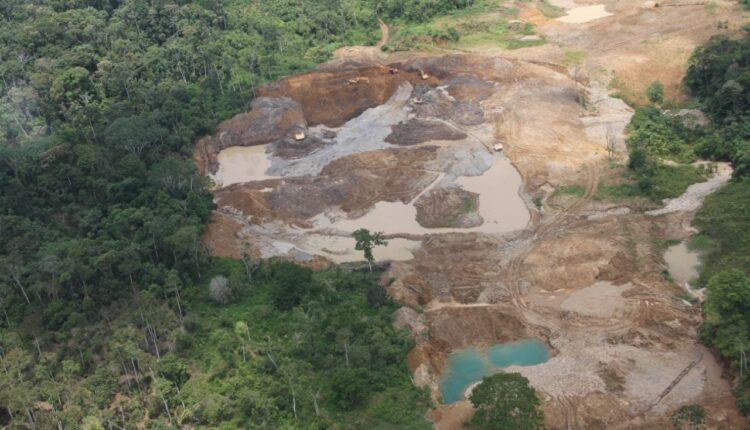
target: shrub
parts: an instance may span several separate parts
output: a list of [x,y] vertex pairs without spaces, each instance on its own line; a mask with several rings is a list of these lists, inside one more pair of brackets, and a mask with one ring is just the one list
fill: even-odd
[[703,407],[699,405],[685,405],[676,410],[672,415],[672,421],[674,429],[683,430],[689,430],[701,428],[705,419],[705,411]]
[[664,87],[662,83],[658,80],[651,83],[646,90],[646,94],[650,102],[657,105],[661,104],[663,102],[664,94]]

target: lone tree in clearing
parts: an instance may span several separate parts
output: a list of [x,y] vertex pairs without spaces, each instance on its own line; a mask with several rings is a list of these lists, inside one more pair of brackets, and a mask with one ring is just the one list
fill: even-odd
[[372,251],[374,247],[382,245],[387,246],[388,242],[383,237],[383,232],[378,232],[372,233],[368,230],[363,228],[354,232],[353,235],[356,241],[355,249],[357,250],[364,251],[364,256],[368,263],[369,270],[372,274],[372,264],[374,261],[374,257]]
[[543,428],[543,413],[536,409],[541,404],[535,392],[528,384],[528,379],[517,373],[500,373],[485,378],[472,392],[470,400],[477,410],[471,421],[472,425],[483,430],[503,430],[507,429],[522,430],[534,430]]

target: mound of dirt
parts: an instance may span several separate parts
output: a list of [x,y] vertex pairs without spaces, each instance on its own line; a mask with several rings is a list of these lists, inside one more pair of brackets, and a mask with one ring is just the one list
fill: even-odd
[[495,238],[477,234],[445,234],[431,237],[429,241],[424,241],[421,248],[414,253],[415,257],[412,261],[394,263],[386,276],[395,280],[388,288],[389,294],[404,305],[416,307],[425,305],[433,300],[442,302],[475,303],[486,290],[492,290],[491,298],[486,301],[509,301],[513,295],[507,285],[507,265],[511,256],[502,252],[503,248],[512,244],[513,236],[509,235],[504,238]]
[[401,122],[392,126],[392,133],[386,137],[385,142],[403,146],[408,146],[435,140],[463,140],[468,136],[459,130],[444,123],[439,121],[418,118],[414,118],[406,122]]
[[531,332],[515,309],[504,306],[473,306],[471,307],[447,307],[428,313],[427,317],[430,330],[431,338],[453,350],[470,346],[483,345],[511,341],[528,337]]
[[345,64],[343,69],[329,64],[318,70],[290,77],[272,83],[258,90],[259,95],[271,97],[289,97],[299,102],[310,125],[324,124],[329,127],[338,127],[366,110],[383,104],[393,95],[398,87],[405,82],[420,82],[437,83],[434,79],[423,81],[417,71],[407,71],[401,70],[397,73],[391,73],[391,67],[383,66],[353,67],[357,64]]
[[479,195],[459,188],[451,188],[441,188],[432,190],[419,198],[415,203],[417,211],[417,220],[422,227],[433,228],[467,228],[479,226],[484,222],[478,212],[479,202]]
[[465,74],[446,80],[444,84],[448,87],[447,91],[450,96],[461,102],[468,102],[475,103],[487,99],[492,93],[495,88],[495,83],[480,79],[477,76]]

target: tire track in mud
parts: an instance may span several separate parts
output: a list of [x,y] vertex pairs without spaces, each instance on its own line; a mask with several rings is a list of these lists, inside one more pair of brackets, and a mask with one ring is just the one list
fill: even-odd
[[[561,211],[555,214],[547,221],[533,216],[536,225],[532,230],[532,235],[522,243],[516,255],[511,259],[508,269],[508,284],[513,304],[517,307],[526,307],[520,299],[522,287],[522,276],[521,269],[527,257],[546,234],[561,226],[569,216],[574,214],[591,200],[598,190],[599,176],[598,166],[594,162],[584,163],[584,170],[586,177],[586,182],[584,194],[569,206]],[[508,149],[516,156],[539,159],[545,159],[552,155],[571,157],[568,152],[554,148],[545,148],[540,151],[529,144],[522,143],[518,137],[518,123],[519,119],[515,113],[511,111],[505,110],[498,114],[495,120],[496,126],[496,138],[508,145]],[[550,130],[558,142],[562,141],[560,135],[554,130]]]
[[547,234],[559,230],[565,223],[569,216],[573,215],[591,200],[598,190],[599,176],[598,166],[594,162],[583,165],[586,176],[586,185],[584,194],[565,209],[554,215],[547,221],[540,220],[540,222],[532,231],[531,237],[522,244],[518,253],[510,262],[508,270],[508,283],[514,305],[518,307],[526,307],[524,303],[520,300],[521,295],[523,277],[521,270],[523,264],[528,256]]

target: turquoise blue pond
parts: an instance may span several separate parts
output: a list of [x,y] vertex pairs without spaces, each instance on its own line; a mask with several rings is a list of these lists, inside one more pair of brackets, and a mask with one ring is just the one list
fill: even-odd
[[536,365],[546,362],[549,358],[550,352],[547,346],[539,340],[530,339],[520,341],[497,344],[484,351],[480,351],[475,348],[468,348],[454,351],[449,357],[446,371],[439,385],[443,399],[443,403],[452,403],[464,399],[464,393],[469,386],[485,377],[495,373],[502,368],[514,365],[527,366]]

